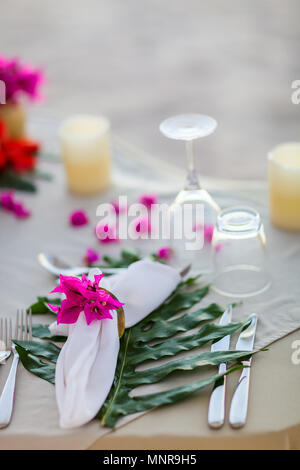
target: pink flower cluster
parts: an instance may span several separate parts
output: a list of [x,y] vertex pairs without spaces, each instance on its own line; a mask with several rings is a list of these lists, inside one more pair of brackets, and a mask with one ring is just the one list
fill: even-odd
[[24,204],[21,202],[16,200],[14,191],[7,191],[0,193],[0,206],[5,210],[12,213],[18,218],[26,218],[30,216],[31,212],[25,208]]
[[22,63],[16,58],[9,59],[2,56],[0,56],[0,79],[5,83],[6,91],[6,101],[17,103],[21,94],[25,94],[32,100],[38,100],[40,97],[39,92],[39,88],[44,79],[43,73],[40,70],[34,69],[28,65]]
[[124,304],[115,299],[104,289],[99,287],[99,283],[103,277],[103,274],[95,276],[94,282],[91,281],[83,274],[81,279],[74,277],[60,275],[60,285],[55,288],[51,293],[59,292],[65,294],[66,298],[61,303],[60,307],[54,305],[48,304],[51,309],[57,313],[57,323],[72,324],[76,322],[81,312],[83,311],[88,325],[95,320],[112,319],[111,310],[115,310],[119,308]]

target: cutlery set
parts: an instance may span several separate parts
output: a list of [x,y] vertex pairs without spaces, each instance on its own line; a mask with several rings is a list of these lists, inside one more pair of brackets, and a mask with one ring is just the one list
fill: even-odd
[[27,316],[26,310],[21,310],[17,312],[16,325],[15,323],[14,337],[12,334],[12,319],[0,319],[0,364],[4,365],[6,360],[13,352],[13,360],[9,374],[0,397],[0,428],[4,428],[10,424],[13,409],[16,378],[17,369],[19,360],[19,356],[14,344],[14,340],[28,341],[32,341],[32,316],[30,310]]
[[[251,359],[242,363],[244,367],[241,374],[240,378],[232,399],[229,416],[229,423],[234,428],[240,428],[245,425],[247,416],[249,388],[251,364]],[[222,427],[225,421],[225,400],[226,376],[224,376],[221,383],[216,383],[215,387],[212,392],[210,399],[208,411],[208,423],[210,427],[216,429]],[[258,318],[254,312],[248,319],[251,323],[245,330],[241,332],[236,345],[236,350],[243,351],[252,351],[253,349]],[[217,342],[212,344],[211,349],[212,352],[219,351],[228,351],[230,346],[230,336],[228,335]],[[232,310],[231,304],[225,311],[220,320],[220,325],[225,325],[231,322]],[[219,374],[226,373],[226,363],[219,364]]]

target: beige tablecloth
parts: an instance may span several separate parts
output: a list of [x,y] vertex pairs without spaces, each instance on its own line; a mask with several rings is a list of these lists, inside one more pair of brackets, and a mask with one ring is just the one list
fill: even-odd
[[[14,415],[11,425],[0,433],[0,448],[71,448],[75,449],[96,448],[188,448],[257,447],[300,448],[300,367],[291,363],[292,341],[300,338],[300,331],[272,345],[269,352],[258,355],[254,362],[249,417],[247,425],[242,431],[231,431],[227,425],[222,431],[211,432],[206,424],[208,393],[193,397],[180,404],[154,411],[113,432],[99,427],[99,422],[95,421],[81,428],[69,431],[58,429],[58,418],[53,386],[32,375],[19,366]],[[115,150],[116,165],[115,174],[115,185],[110,194],[104,195],[100,198],[80,199],[65,192],[63,169],[59,163],[43,163],[43,167],[55,175],[55,181],[41,183],[39,195],[24,195],[27,205],[33,209],[33,217],[26,221],[18,221],[8,214],[0,212],[0,243],[1,263],[0,270],[1,314],[14,315],[16,308],[28,306],[37,294],[47,294],[53,285],[53,278],[41,269],[35,256],[41,251],[55,253],[71,263],[78,264],[87,246],[99,246],[93,236],[91,227],[84,227],[76,230],[68,227],[68,216],[71,210],[81,207],[87,209],[92,220],[96,222],[95,210],[98,203],[110,200],[112,194],[128,192],[133,198],[142,191],[158,191],[166,198],[170,197],[176,188],[180,187],[183,176],[180,171],[158,163],[119,143]],[[271,290],[252,300],[235,310],[235,319],[241,319],[256,310],[260,317],[256,346],[264,346],[298,328],[300,324],[299,265],[300,244],[299,237],[274,230],[267,225],[267,232],[272,229],[272,253],[277,254],[271,262],[276,274]],[[264,183],[254,183],[230,182],[206,180],[207,187],[215,191],[215,196],[226,206],[238,200],[252,202],[260,211],[267,222],[266,188]],[[0,384],[4,383],[9,367],[1,367]],[[230,377],[229,399],[237,378]],[[210,294],[212,299],[224,302],[229,300]],[[40,317],[36,322],[46,322],[50,319]],[[128,417],[121,424],[131,421],[136,417]],[[108,247],[105,252],[116,249]]]

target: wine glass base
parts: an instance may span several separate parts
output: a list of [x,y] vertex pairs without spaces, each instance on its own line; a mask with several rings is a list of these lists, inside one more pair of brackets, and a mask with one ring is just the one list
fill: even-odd
[[217,122],[211,117],[206,115],[196,114],[185,114],[171,117],[167,119],[160,124],[160,131],[167,137],[172,139],[188,141],[207,136],[213,133],[217,126]]
[[173,205],[182,205],[188,203],[202,203],[206,205],[211,207],[211,208],[215,213],[215,217],[220,211],[220,207],[216,202],[205,189],[199,188],[192,189],[184,189],[179,192],[174,201]]

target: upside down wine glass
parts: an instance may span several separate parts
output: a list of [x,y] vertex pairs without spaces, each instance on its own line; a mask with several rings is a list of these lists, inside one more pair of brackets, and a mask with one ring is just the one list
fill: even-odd
[[177,263],[187,262],[191,262],[193,270],[203,273],[208,273],[212,271],[213,265],[213,252],[211,242],[212,234],[220,208],[207,191],[201,187],[199,181],[195,167],[194,140],[213,134],[217,126],[217,122],[212,118],[208,116],[199,114],[187,114],[171,117],[162,122],[160,126],[160,131],[167,137],[172,139],[185,141],[187,166],[187,175],[184,189],[179,192],[170,208],[170,229],[171,243],[174,250],[174,256]]

